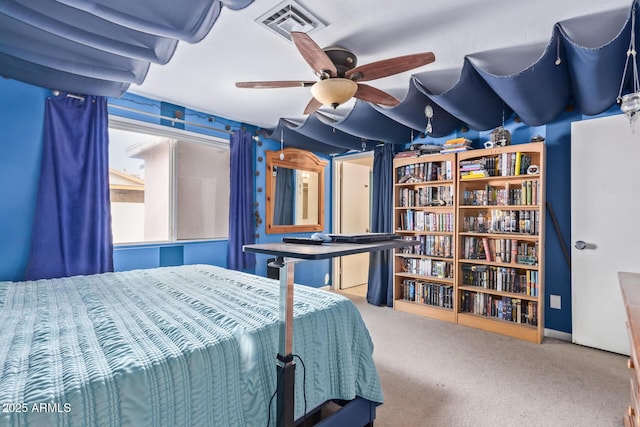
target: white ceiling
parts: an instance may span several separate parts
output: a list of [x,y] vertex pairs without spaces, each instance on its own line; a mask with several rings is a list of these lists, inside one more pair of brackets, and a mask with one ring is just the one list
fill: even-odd
[[[324,20],[328,27],[309,33],[320,47],[339,46],[347,48],[357,55],[359,65],[395,56],[427,51],[434,52],[436,59],[434,63],[394,76],[368,82],[373,86],[391,93],[402,100],[409,89],[409,75],[430,70],[461,69],[465,55],[489,50],[547,42],[551,37],[554,24],[562,20],[598,12],[631,7],[631,0],[365,0],[358,1],[338,0],[300,0],[299,4]],[[224,9],[208,36],[198,44],[179,43],[175,55],[168,64],[161,66],[152,64],[144,83],[140,86],[132,85],[128,91],[154,99],[173,103],[207,113],[265,128],[274,128],[280,118],[305,120],[302,112],[311,97],[309,88],[241,89],[235,87],[235,81],[278,80],[316,80],[315,75],[292,43],[253,21],[283,0],[255,0],[249,7],[238,11]],[[349,109],[347,105],[338,110],[343,114]]]

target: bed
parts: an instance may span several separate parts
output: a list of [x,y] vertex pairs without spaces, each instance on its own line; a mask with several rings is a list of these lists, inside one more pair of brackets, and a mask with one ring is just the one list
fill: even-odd
[[[25,282],[0,282],[0,426],[28,425],[101,426],[260,426],[275,425],[275,404],[268,405],[276,388],[276,360],[278,337],[278,281],[207,265],[192,265]],[[304,362],[297,365],[295,383],[295,418],[306,419],[305,413],[316,413],[326,402],[337,402],[358,413],[363,407],[375,418],[375,406],[383,402],[382,390],[372,357],[373,346],[367,330],[354,304],[342,296],[318,289],[296,285],[294,294],[293,351]]]

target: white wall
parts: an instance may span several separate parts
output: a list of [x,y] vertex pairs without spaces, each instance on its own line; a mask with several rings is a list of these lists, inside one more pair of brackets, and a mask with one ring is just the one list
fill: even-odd
[[127,243],[140,242],[144,241],[144,221],[145,211],[143,203],[133,203],[111,202],[113,241],[119,243]]

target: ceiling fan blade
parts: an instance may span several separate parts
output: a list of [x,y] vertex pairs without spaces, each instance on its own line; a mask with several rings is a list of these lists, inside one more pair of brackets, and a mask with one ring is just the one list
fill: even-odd
[[297,48],[303,57],[316,73],[321,74],[326,70],[332,78],[337,75],[337,70],[335,65],[327,55],[310,37],[307,33],[301,32],[290,32],[291,36]]
[[381,90],[371,86],[359,83],[358,84],[358,89],[354,97],[362,100],[381,105],[390,106],[395,106],[399,104],[400,100],[389,94]]
[[312,97],[311,99],[305,108],[304,113],[305,115],[313,113],[319,109],[323,104],[319,102],[319,101]]
[[236,87],[241,88],[274,88],[297,87],[308,87],[312,86],[316,82],[312,81],[257,81],[253,82],[235,82]]
[[362,65],[354,68],[345,73],[345,77],[350,78],[356,81],[368,81],[389,76],[413,69],[430,63],[435,61],[435,55],[431,52],[420,53],[391,58]]

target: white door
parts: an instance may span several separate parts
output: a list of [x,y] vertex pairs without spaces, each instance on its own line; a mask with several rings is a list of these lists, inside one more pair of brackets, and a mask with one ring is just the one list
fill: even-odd
[[[640,272],[640,189],[637,172],[640,155],[640,119],[634,124],[635,132],[631,129],[628,119],[623,115],[607,117],[572,123],[571,150],[571,182],[572,296],[572,339],[574,343],[623,354],[630,354],[625,322],[625,313],[617,277],[618,271]],[[547,187],[552,188],[554,184],[547,181]]]
[[[340,234],[366,233],[370,231],[370,181],[371,167],[367,165],[347,162],[342,162],[340,213]],[[343,289],[355,286],[366,284],[368,280],[369,253],[362,253],[341,257],[341,277],[340,288]]]

